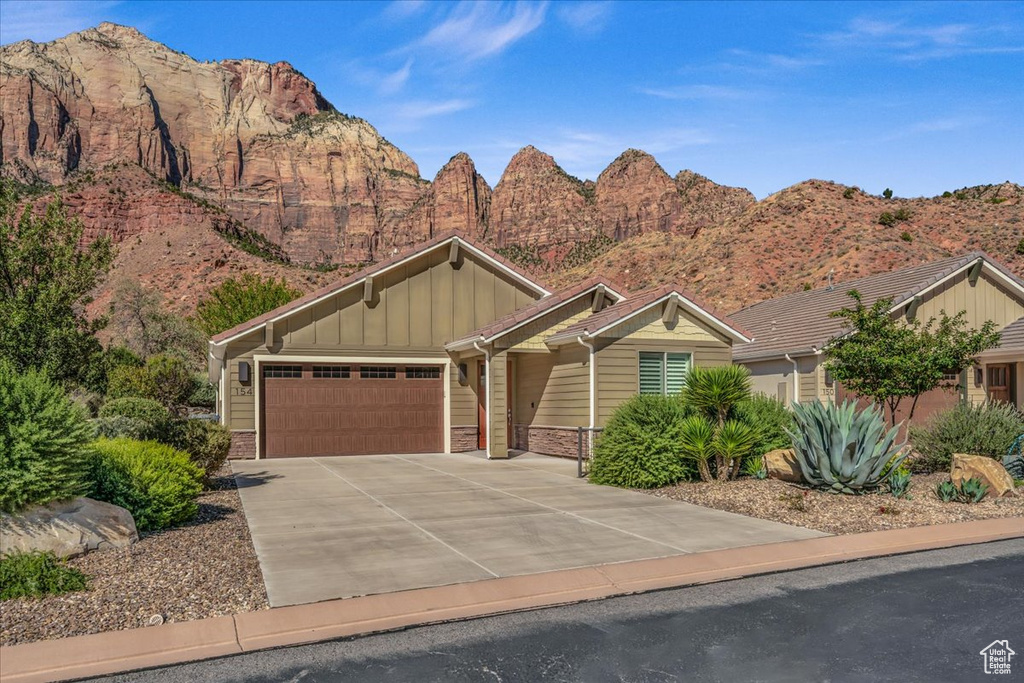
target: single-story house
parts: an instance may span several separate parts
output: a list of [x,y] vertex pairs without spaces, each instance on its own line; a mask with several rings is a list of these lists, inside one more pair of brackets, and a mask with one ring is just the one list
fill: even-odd
[[707,309],[678,287],[667,286],[631,295],[601,277],[555,293],[484,246],[450,232],[213,337],[209,344],[210,379],[218,385],[218,414],[232,433],[233,457],[275,457],[486,450],[488,457],[505,458],[513,448],[555,455],[576,455],[578,428],[601,428],[619,403],[639,392],[677,392],[690,366],[730,364],[733,344],[752,340],[737,325]]
[[734,361],[751,369],[755,390],[789,402],[833,401],[845,395],[824,367],[824,349],[830,340],[844,333],[843,320],[829,317],[829,313],[854,304],[848,293],[857,289],[867,306],[882,298],[893,298],[891,315],[924,321],[939,317],[943,311],[952,316],[964,310],[967,326],[977,329],[990,319],[1002,333],[1001,345],[980,355],[979,366],[948,376],[950,386],[922,396],[915,412],[915,420],[962,400],[978,403],[988,400],[1009,402],[1021,408],[1024,402],[1024,283],[1004,266],[981,251],[779,297],[749,306],[730,317],[752,333],[754,341],[734,347]]

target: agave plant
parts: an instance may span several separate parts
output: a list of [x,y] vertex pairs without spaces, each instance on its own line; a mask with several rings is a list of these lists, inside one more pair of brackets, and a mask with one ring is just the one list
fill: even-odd
[[909,453],[905,448],[905,442],[897,443],[899,425],[888,430],[880,409],[873,407],[863,410],[857,410],[856,402],[846,401],[841,405],[819,403],[795,404],[793,408],[797,426],[796,430],[789,433],[793,441],[795,455],[806,481],[813,485],[844,493],[858,493],[878,488],[900,465]]

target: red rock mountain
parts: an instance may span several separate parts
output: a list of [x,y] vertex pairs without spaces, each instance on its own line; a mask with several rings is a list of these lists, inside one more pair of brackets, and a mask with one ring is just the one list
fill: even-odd
[[[675,279],[728,308],[819,281],[831,267],[843,278],[976,247],[985,248],[1020,272],[1021,188],[1011,184],[965,190],[945,198],[889,201],[830,183],[809,180],[757,202],[747,190],[719,185],[689,170],[670,176],[649,153],[627,149],[593,181],[569,176],[552,157],[530,146],[517,152],[492,190],[466,153],[455,154],[431,182],[420,177],[417,165],[363,120],[338,112],[308,79],[286,62],[271,64],[250,60],[200,62],[151,40],[134,29],[107,23],[43,45],[27,41],[0,47],[0,176],[36,186],[62,186],[66,203],[84,222],[88,235],[110,234],[120,246],[114,276],[140,277],[167,292],[173,305],[188,310],[202,293],[235,270],[251,268],[283,276],[306,288],[335,276],[323,272],[377,260],[453,227],[492,244],[509,257],[557,282],[568,282],[596,271],[620,277],[637,286]],[[893,226],[879,225],[881,215],[906,210]]]

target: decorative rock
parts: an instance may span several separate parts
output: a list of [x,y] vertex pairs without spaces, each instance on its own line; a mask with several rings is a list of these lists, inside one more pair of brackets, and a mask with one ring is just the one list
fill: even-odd
[[988,456],[964,454],[952,454],[951,479],[953,483],[959,486],[964,479],[977,478],[988,487],[986,496],[1000,497],[1014,494],[1014,481],[1000,462]]
[[134,521],[130,513],[122,507],[82,497],[70,501],[56,502],[40,506],[34,506],[16,515],[0,514],[0,556],[14,552],[51,551],[62,557],[73,557],[94,550],[125,547],[137,541],[139,537]]
[[778,449],[765,454],[764,459],[769,478],[790,482],[799,483],[803,482],[804,478],[793,449]]

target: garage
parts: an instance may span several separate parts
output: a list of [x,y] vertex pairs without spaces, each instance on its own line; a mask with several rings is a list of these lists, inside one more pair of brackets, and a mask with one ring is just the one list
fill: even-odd
[[261,409],[263,441],[262,453],[267,457],[294,457],[444,452],[444,373],[441,365],[389,364],[383,360],[376,364],[336,363],[266,363],[261,365]]

